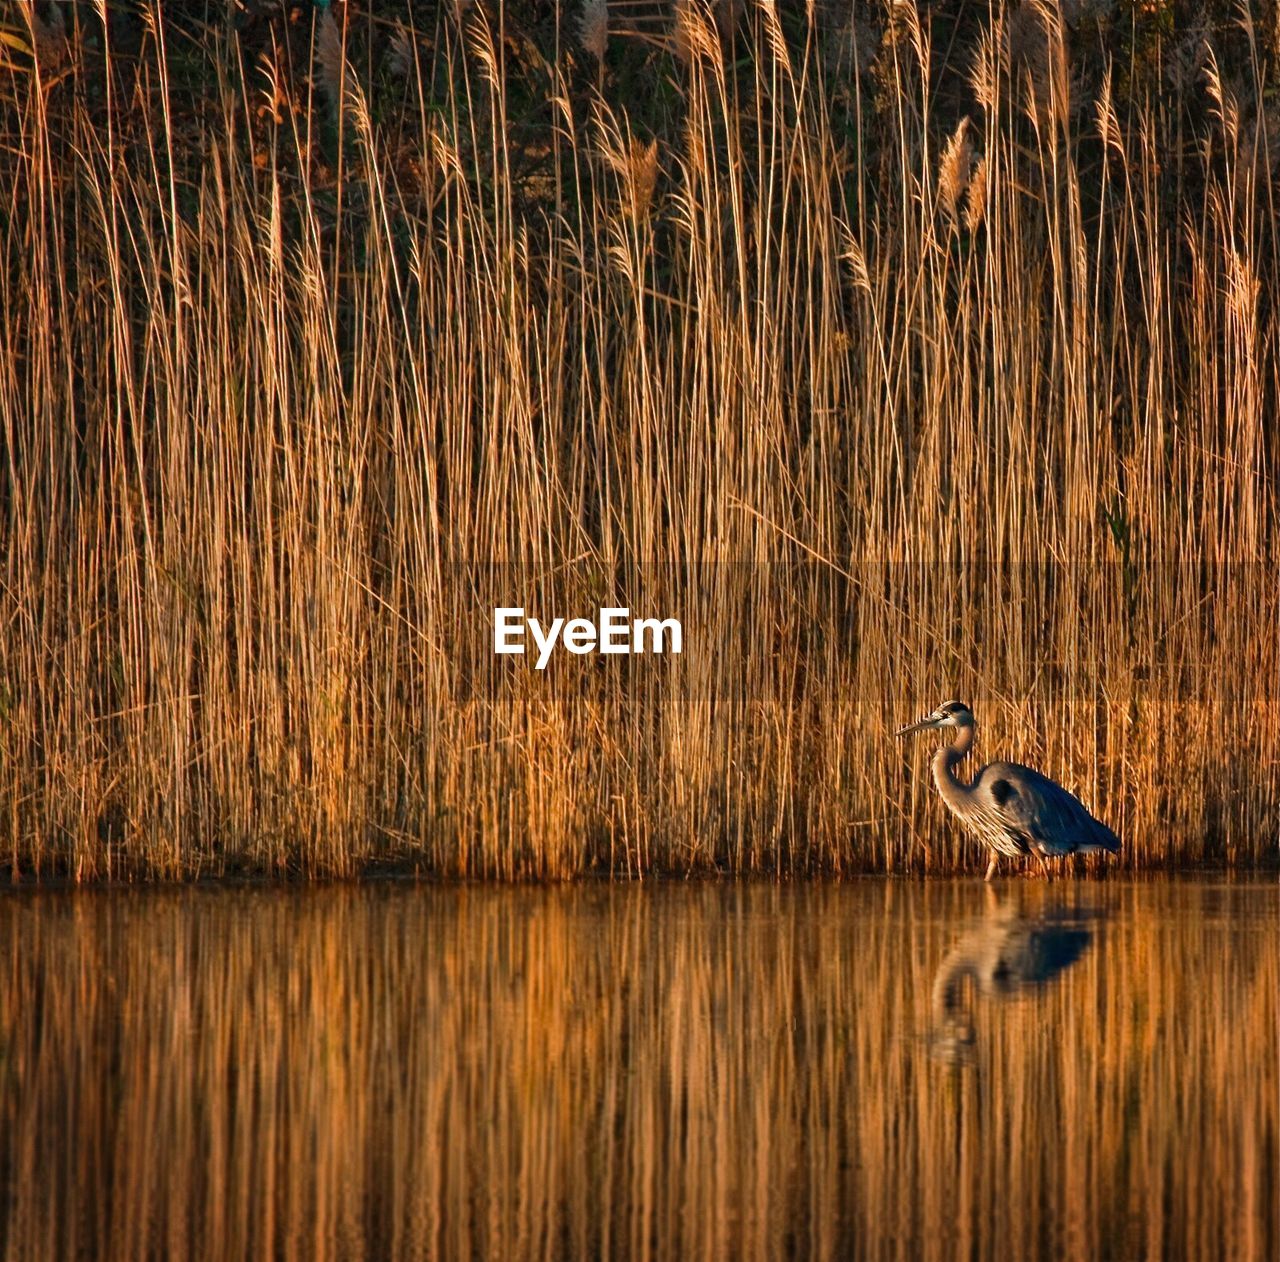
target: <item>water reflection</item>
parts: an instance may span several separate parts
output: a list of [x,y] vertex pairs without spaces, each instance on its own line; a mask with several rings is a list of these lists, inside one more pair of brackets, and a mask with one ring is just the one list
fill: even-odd
[[[932,1026],[930,1045],[936,1057],[954,1064],[972,1064],[975,1037],[974,1010],[975,1000],[1003,1001],[1023,996],[1054,981],[1081,958],[1092,942],[1096,925],[1106,913],[1102,909],[1061,904],[1026,909],[1022,891],[1006,892],[1002,897],[989,885],[985,889],[986,907],[982,919],[962,933],[939,967],[932,986]],[[1068,897],[1079,899],[1081,886],[1075,886]]]
[[[980,883],[857,882],[841,886],[659,886],[655,888],[221,890],[0,896],[0,1258],[676,1258],[1277,1257],[1277,1030],[1280,960],[1275,885],[1076,883],[1107,915],[1106,931],[1047,983],[1000,1000],[1047,922],[1084,908],[1083,893],[1028,882],[1008,908],[989,909]],[[953,1073],[914,1035],[933,1025],[936,983],[963,968],[977,1073]]]

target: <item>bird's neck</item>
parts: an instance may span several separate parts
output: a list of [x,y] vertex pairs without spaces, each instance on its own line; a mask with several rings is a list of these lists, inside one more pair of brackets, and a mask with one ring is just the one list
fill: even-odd
[[951,743],[940,748],[934,756],[932,766],[936,785],[943,800],[950,806],[954,807],[965,798],[970,789],[969,785],[959,780],[954,769],[970,752],[974,736],[974,728],[970,723],[954,729],[955,733]]

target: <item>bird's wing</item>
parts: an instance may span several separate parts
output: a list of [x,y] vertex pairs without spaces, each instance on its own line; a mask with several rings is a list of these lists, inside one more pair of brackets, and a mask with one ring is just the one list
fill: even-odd
[[1031,769],[1010,763],[993,763],[982,770],[975,787],[985,807],[1013,835],[1035,844],[1036,848],[1049,855],[1068,854],[1080,849],[1118,850],[1119,843],[1113,832],[1096,820],[1076,797],[1050,779]]

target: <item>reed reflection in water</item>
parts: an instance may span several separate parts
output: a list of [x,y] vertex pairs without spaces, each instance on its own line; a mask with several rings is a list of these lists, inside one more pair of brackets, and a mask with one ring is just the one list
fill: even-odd
[[977,883],[858,882],[842,885],[670,885],[495,889],[398,887],[11,894],[0,899],[0,1257],[332,1258],[1175,1257],[1258,1258],[1277,1256],[1277,1033],[1280,957],[1274,884],[1005,882],[994,899]]

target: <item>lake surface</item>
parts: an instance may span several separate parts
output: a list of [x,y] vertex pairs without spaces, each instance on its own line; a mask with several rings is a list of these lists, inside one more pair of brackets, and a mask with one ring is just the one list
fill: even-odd
[[418,1258],[1273,1258],[1279,1255],[1280,891],[1274,881],[1150,882],[859,882],[809,885],[663,884],[545,888],[340,887],[4,893],[0,903],[0,1258]]

